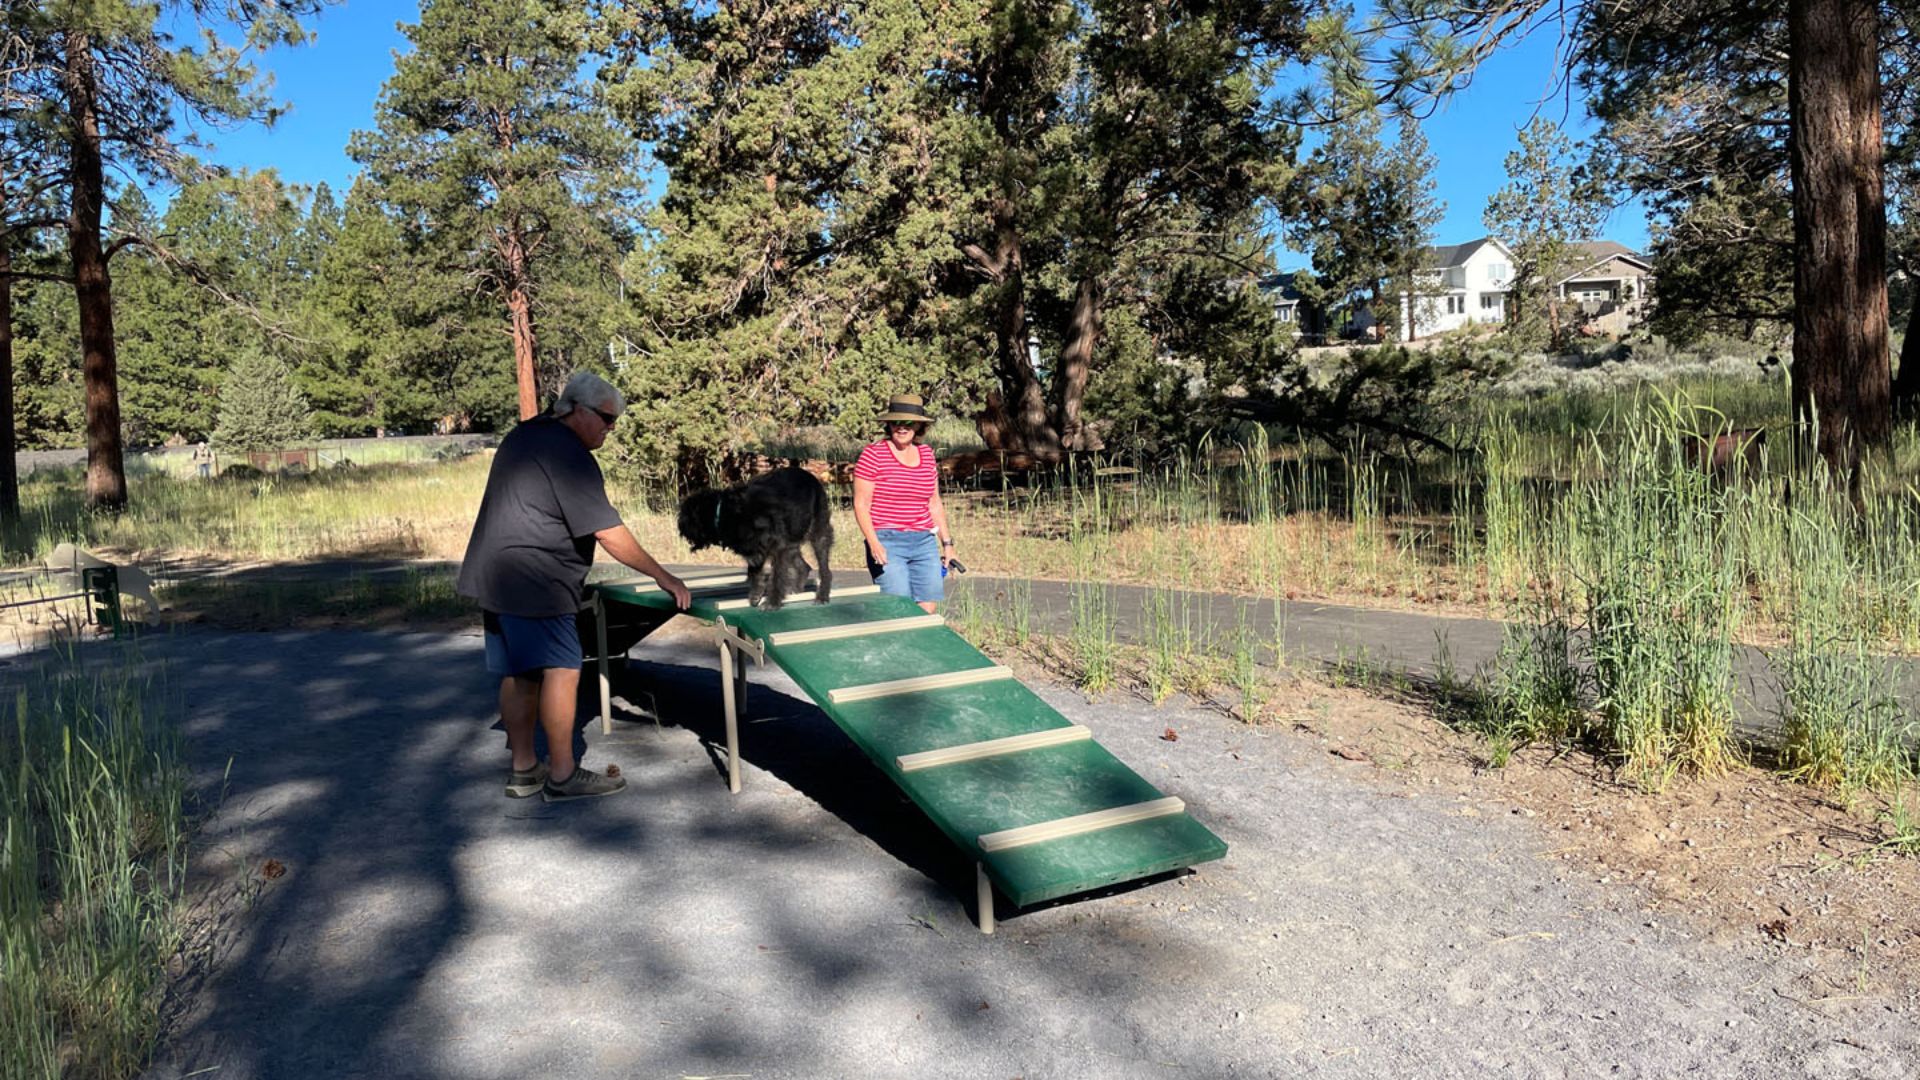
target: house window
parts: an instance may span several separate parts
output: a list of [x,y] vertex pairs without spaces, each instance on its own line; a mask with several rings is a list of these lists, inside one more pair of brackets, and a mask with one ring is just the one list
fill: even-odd
[[1294,308],[1290,306],[1278,308],[1276,313],[1278,321],[1284,323],[1289,323],[1294,321]]
[[1463,314],[1465,310],[1464,296],[1451,295],[1446,298],[1446,313],[1450,315]]
[[1487,271],[1487,280],[1493,284],[1503,284],[1508,278],[1511,272],[1511,265],[1501,262],[1489,264]]
[[1480,306],[1483,311],[1497,311],[1502,309],[1502,295],[1497,293],[1488,293],[1480,296]]

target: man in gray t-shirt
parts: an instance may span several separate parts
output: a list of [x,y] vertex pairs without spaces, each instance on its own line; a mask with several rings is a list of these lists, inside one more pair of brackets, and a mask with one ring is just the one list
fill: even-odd
[[[541,792],[548,802],[611,794],[625,787],[625,780],[578,767],[573,754],[576,703],[582,658],[576,621],[596,543],[621,562],[655,579],[684,610],[691,600],[685,584],[662,568],[635,540],[606,496],[604,478],[591,452],[600,448],[625,404],[618,390],[595,374],[573,374],[549,413],[522,422],[507,435],[497,450],[457,584],[459,594],[476,599],[482,608],[488,670],[501,677],[500,707],[513,759],[507,794],[518,798]],[[538,762],[533,741],[536,722],[547,734],[549,762]]]

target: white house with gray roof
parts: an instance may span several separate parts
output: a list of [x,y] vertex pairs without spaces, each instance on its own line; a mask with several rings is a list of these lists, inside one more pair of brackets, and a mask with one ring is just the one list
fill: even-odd
[[1417,289],[1413,295],[1401,293],[1399,318],[1402,340],[1424,337],[1479,323],[1501,323],[1506,317],[1506,298],[1513,276],[1513,256],[1508,246],[1491,236],[1467,243],[1427,249],[1422,269],[1416,274]]
[[[1428,249],[1424,268],[1417,274],[1418,295],[1401,294],[1399,322],[1403,341],[1479,324],[1495,324],[1505,321],[1513,274],[1513,253],[1502,241],[1490,236],[1469,243]],[[1570,242],[1558,268],[1550,275],[1552,292],[1560,300],[1562,317],[1605,333],[1622,334],[1644,313],[1650,293],[1652,265],[1645,257],[1614,241]]]

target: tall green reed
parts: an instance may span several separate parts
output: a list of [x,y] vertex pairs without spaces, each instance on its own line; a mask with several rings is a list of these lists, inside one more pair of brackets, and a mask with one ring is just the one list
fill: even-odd
[[1736,590],[1738,561],[1730,551],[1726,488],[1688,461],[1688,406],[1665,401],[1654,414],[1625,425],[1611,446],[1594,442],[1595,477],[1579,485],[1572,499],[1572,548],[1581,555],[1576,571],[1582,585],[1599,741],[1641,785],[1657,787],[1678,770],[1711,775],[1736,761],[1732,665],[1734,636],[1740,613]]
[[1913,776],[1912,725],[1901,706],[1887,660],[1875,654],[1873,597],[1861,595],[1860,582],[1871,574],[1866,564],[1875,558],[1871,525],[1863,523],[1868,539],[1856,543],[1852,509],[1825,469],[1817,466],[1805,475],[1795,505],[1786,518],[1787,549],[1793,568],[1787,645],[1773,657],[1782,735],[1781,764],[1788,774],[1815,785],[1830,788],[1888,790]]
[[118,1077],[131,1075],[145,1063],[157,1034],[165,965],[178,948],[177,907],[183,873],[185,781],[177,737],[165,721],[148,686],[122,669],[81,663],[68,653],[16,693],[10,732],[0,739],[0,1075],[11,1077]]

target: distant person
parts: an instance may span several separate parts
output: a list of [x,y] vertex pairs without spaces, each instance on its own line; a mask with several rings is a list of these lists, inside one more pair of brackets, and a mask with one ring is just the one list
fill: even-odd
[[[595,374],[580,371],[571,376],[549,411],[517,425],[499,444],[457,582],[458,593],[477,600],[482,609],[488,672],[501,677],[500,708],[512,759],[506,794],[518,798],[540,793],[549,802],[614,794],[625,787],[626,779],[579,767],[573,753],[578,688],[583,658],[576,621],[596,543],[620,562],[655,579],[683,610],[690,602],[689,590],[639,545],[607,498],[603,475],[591,452],[601,447],[626,404],[619,390]],[[547,735],[548,761],[538,761],[535,748],[536,721]]]
[[212,470],[213,454],[208,443],[203,440],[194,447],[191,459],[196,466],[197,476],[201,479],[209,478]]
[[943,572],[954,555],[954,543],[938,490],[938,472],[933,450],[921,441],[931,422],[919,395],[897,395],[878,419],[884,427],[884,438],[863,448],[854,471],[854,514],[865,540],[869,569],[883,592],[909,597],[930,615],[944,598]]

